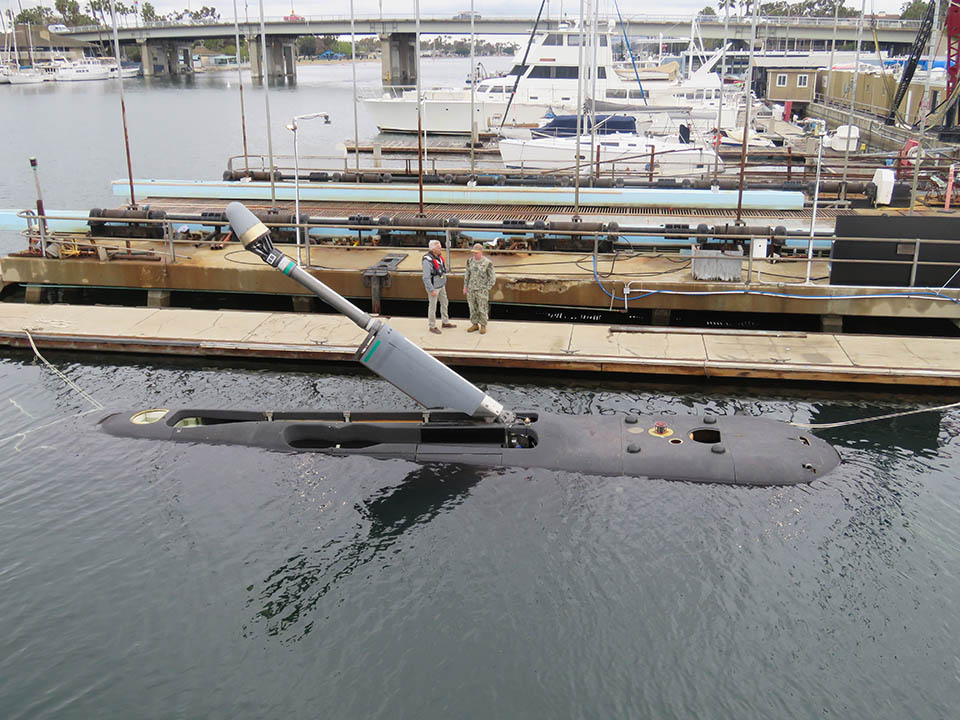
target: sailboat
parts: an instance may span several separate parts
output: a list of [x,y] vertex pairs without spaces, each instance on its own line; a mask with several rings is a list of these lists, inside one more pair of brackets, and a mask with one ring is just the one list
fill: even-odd
[[16,40],[17,30],[15,22],[12,33],[13,37],[14,55],[16,59],[16,67],[9,73],[8,77],[10,84],[15,85],[38,84],[44,82],[44,72],[33,66],[32,59],[33,55],[32,40],[32,36],[29,23],[26,24],[28,41],[30,48],[31,66],[28,68],[21,68],[19,60],[19,51]]

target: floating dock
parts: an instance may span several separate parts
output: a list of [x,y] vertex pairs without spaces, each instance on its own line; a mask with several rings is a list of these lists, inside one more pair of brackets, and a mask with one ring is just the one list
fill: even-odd
[[[960,387],[960,339],[814,334],[805,333],[683,329],[562,323],[491,322],[489,334],[466,333],[466,320],[439,336],[428,333],[424,318],[389,318],[390,324],[447,365],[493,368],[518,368],[547,371],[558,370],[647,375],[827,382],[850,382],[915,386]],[[366,334],[340,315],[57,305],[31,305],[0,303],[0,345],[29,349],[28,331],[40,349],[208,357],[262,358],[332,362],[349,362]]]

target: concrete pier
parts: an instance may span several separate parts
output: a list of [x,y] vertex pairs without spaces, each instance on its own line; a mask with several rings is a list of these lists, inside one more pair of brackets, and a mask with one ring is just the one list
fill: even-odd
[[381,45],[382,86],[387,87],[410,87],[417,84],[415,45],[415,33],[392,33],[387,35],[380,35]]
[[141,51],[141,65],[145,77],[191,74],[194,72],[192,43],[183,41],[150,41],[143,39],[137,41]]
[[[296,60],[296,36],[267,36],[266,53],[266,72],[268,81],[287,80],[295,80],[297,75]],[[263,80],[263,74],[261,48],[261,39],[259,35],[249,35],[247,39],[250,55],[251,77]]]

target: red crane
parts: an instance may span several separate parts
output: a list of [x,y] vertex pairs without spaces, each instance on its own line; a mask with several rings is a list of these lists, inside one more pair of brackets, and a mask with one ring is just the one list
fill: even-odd
[[[950,0],[946,14],[945,29],[947,37],[947,58],[946,71],[947,75],[946,92],[946,99],[953,98],[953,94],[960,81],[960,4],[955,0]],[[956,113],[956,105],[954,101],[952,105],[947,111],[944,123],[946,127],[953,126]]]

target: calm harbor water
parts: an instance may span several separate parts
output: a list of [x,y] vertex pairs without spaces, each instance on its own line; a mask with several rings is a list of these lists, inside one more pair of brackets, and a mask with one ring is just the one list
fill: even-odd
[[[834,475],[804,488],[743,489],[524,470],[487,470],[123,440],[103,435],[84,401],[28,354],[5,353],[0,362],[0,718],[313,718],[953,718],[960,691],[958,551],[960,547],[960,409],[820,432],[839,447],[845,463]],[[156,407],[412,407],[411,402],[383,382],[351,367],[190,362],[50,353],[51,361],[111,410]],[[505,403],[567,413],[688,412],[748,413],[801,422],[834,422],[947,402],[958,398],[837,387],[818,389],[473,373],[469,377]],[[12,129],[0,178],[0,207],[29,206],[34,194],[25,157],[38,155],[49,207],[78,208],[112,204],[107,183],[125,172],[114,91],[108,82],[49,88],[0,87],[0,126]],[[132,85],[128,97],[136,175],[143,177],[217,177],[239,144],[232,74]],[[275,149],[291,141],[281,124],[297,113],[336,109],[333,127],[315,123],[301,138],[328,145],[352,134],[348,66],[302,68],[298,88],[274,91]],[[428,62],[429,82],[458,82],[467,72],[462,61]],[[249,90],[251,137],[262,128],[262,95]],[[370,84],[378,78],[379,65],[360,66]]]

